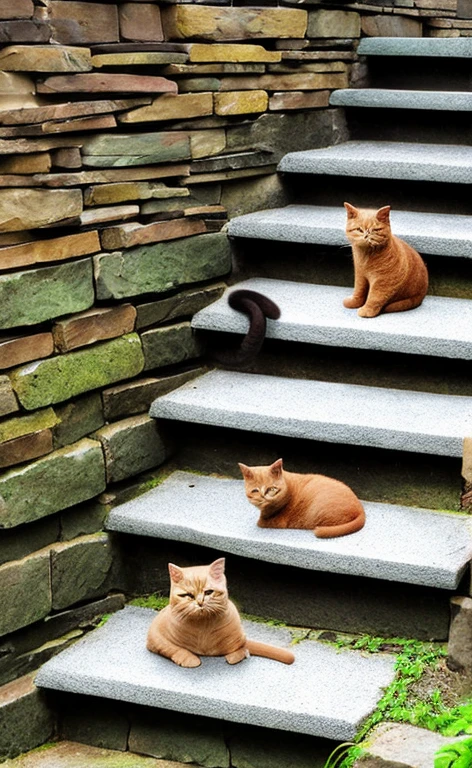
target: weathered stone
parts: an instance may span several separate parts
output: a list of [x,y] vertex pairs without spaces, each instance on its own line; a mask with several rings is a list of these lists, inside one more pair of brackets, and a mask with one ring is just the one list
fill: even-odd
[[34,413],[20,416],[5,420],[0,423],[0,443],[13,440],[15,438],[33,433],[47,428],[51,428],[58,423],[58,419],[52,408],[45,408]]
[[451,598],[451,621],[448,645],[448,651],[447,664],[449,668],[467,675],[469,679],[472,678],[472,601],[471,597],[456,596]]
[[56,120],[64,120],[76,117],[82,117],[119,111],[133,108],[150,103],[150,96],[141,98],[116,100],[103,100],[76,102],[62,104],[39,106],[30,108],[1,110],[0,115],[0,125],[22,125],[41,124],[47,121]]
[[147,412],[154,399],[178,387],[199,375],[204,371],[201,367],[184,372],[157,378],[146,378],[137,380],[108,389],[102,391],[104,413],[106,420],[114,420],[139,413]]
[[[182,216],[193,215],[196,213],[205,217],[208,211],[223,210],[219,205],[220,193],[220,185],[201,185],[200,189],[208,190],[213,187],[215,200],[210,200],[210,205],[201,205],[201,201],[192,189],[192,194],[184,198],[173,198],[166,200],[154,200],[144,203],[141,207],[141,213],[144,215],[155,215],[162,214],[163,219],[169,217],[165,214],[173,214]],[[208,225],[208,221],[204,222]]]
[[231,257],[229,241],[226,235],[217,233],[192,237],[181,241],[137,247],[124,252],[99,255],[95,257],[97,296],[100,300],[112,298],[120,299],[145,293],[164,293],[178,286],[222,276],[231,270]]
[[119,40],[118,15],[116,5],[107,3],[73,1],[63,2],[59,0],[49,0],[47,5],[48,19],[52,32],[51,42],[63,45],[88,45],[103,42],[114,42]]
[[80,226],[95,226],[117,220],[121,221],[136,218],[139,214],[139,206],[135,204],[132,205],[108,206],[101,208],[95,208],[84,211],[80,217]]
[[[24,325],[31,325],[63,315],[88,309],[94,302],[94,292],[91,260],[87,259],[39,269],[0,275],[0,302],[2,306],[2,314],[1,327],[8,328]],[[21,295],[21,302],[16,298]]]
[[74,399],[63,405],[55,407],[55,412],[59,422],[53,429],[53,436],[54,448],[58,448],[69,445],[79,440],[83,437],[90,434],[104,425],[104,418],[100,393],[93,393],[93,394]]
[[0,476],[0,525],[6,529],[53,514],[90,498],[102,492],[106,486],[103,454],[99,443],[94,440],[85,439],[72,445],[54,452],[19,469],[10,470]]
[[58,190],[17,189],[13,190],[0,190],[0,232],[7,232],[39,227],[78,216],[82,211],[82,196],[80,190]]
[[34,674],[30,674],[12,682],[0,688],[0,759],[13,758],[19,754],[35,748],[50,739],[54,730],[54,716],[45,702],[44,694],[37,689],[34,684]]
[[179,92],[181,93],[211,92],[217,92],[220,90],[221,82],[217,77],[196,77],[194,78],[187,78],[179,81]]
[[299,9],[271,8],[221,8],[209,6],[180,5],[163,9],[162,18],[166,39],[177,39],[194,38],[217,41],[259,38],[269,38],[304,37],[307,26],[307,12]]
[[194,44],[191,46],[189,58],[192,63],[230,62],[234,63],[249,62],[257,62],[272,63],[281,61],[281,53],[277,51],[268,51],[262,46],[258,45],[238,44]]
[[194,289],[189,289],[178,293],[171,297],[148,303],[137,305],[137,317],[136,326],[138,330],[154,325],[172,320],[180,317],[191,316],[204,307],[218,299],[227,287],[224,283],[217,283],[217,284]]
[[34,11],[34,7],[33,0],[17,0],[13,5],[10,0],[0,0],[0,19],[27,19],[32,18]]
[[328,107],[330,91],[325,91],[316,91],[307,93],[299,91],[275,93],[269,97],[269,111],[281,111],[293,109],[304,109],[323,108]]
[[202,354],[203,348],[201,341],[197,339],[191,327],[190,322],[182,322],[175,325],[144,331],[141,336],[145,360],[144,370],[149,370],[174,364],[187,360],[196,358]]
[[268,94],[262,90],[254,90],[250,91],[232,91],[214,94],[214,105],[215,113],[219,115],[246,114],[261,112],[267,111],[268,103]]
[[53,449],[52,433],[49,428],[44,430],[13,439],[1,444],[0,445],[0,467],[3,468],[9,467],[35,459],[50,453]]
[[[25,139],[19,138],[15,140],[6,140],[0,139],[0,153],[3,155],[10,155],[23,153],[28,154],[39,152],[43,152],[65,146],[70,147],[77,146],[81,146],[83,142],[82,138],[74,137],[61,137],[47,137],[38,139],[32,138]],[[18,177],[21,179],[26,177]],[[7,186],[4,182],[3,186]]]
[[[49,77],[42,83],[37,83],[37,92],[46,94],[63,93],[128,93],[132,92],[151,93],[168,92],[177,94],[177,84],[165,78],[156,76],[109,73],[90,73],[86,74],[57,76]],[[3,65],[0,52],[0,67]]]
[[263,74],[266,70],[266,64],[246,63],[226,63],[189,64],[171,64],[163,69],[162,74],[172,76],[178,75],[187,76],[216,75],[227,74]]
[[69,187],[83,184],[106,183],[110,182],[165,178],[176,176],[189,176],[189,168],[188,164],[173,164],[160,167],[153,166],[147,167],[111,168],[103,170],[85,171],[74,173],[58,173],[39,175],[35,177],[35,183],[40,186],[55,187]]
[[465,737],[445,737],[437,733],[408,724],[390,723],[383,723],[369,733],[368,742],[361,745],[364,750],[362,755],[355,763],[353,768],[390,768],[390,766],[402,766],[402,768],[432,768],[436,751],[441,747],[458,741]]
[[81,537],[70,542],[55,544],[51,549],[51,574],[52,608],[56,610],[65,608],[81,601],[98,597],[104,595],[106,591],[105,584],[112,562],[111,546],[108,535],[104,533],[100,533]]
[[166,94],[155,99],[150,106],[140,108],[123,114],[118,117],[119,121],[123,123],[132,123],[178,119],[184,119],[213,114],[213,98],[211,93],[202,93],[194,94],[190,94],[170,95]]
[[136,317],[136,310],[131,304],[124,304],[120,306],[109,308],[94,308],[78,315],[56,322],[53,327],[53,335],[56,348],[61,352],[66,352],[76,348],[124,335],[133,331]]
[[110,510],[110,505],[101,501],[99,496],[97,500],[92,500],[76,506],[64,512],[60,515],[61,527],[61,541],[69,541],[81,536],[102,532],[105,526],[105,522]]
[[[74,696],[74,708],[65,708],[58,725],[60,738],[88,744],[90,749],[99,748],[101,753],[106,749],[119,750],[129,757],[127,742],[130,724],[128,714],[119,703],[109,700],[104,708],[103,700],[92,697]],[[117,760],[122,756],[115,750],[113,754]],[[134,768],[132,763],[130,767],[125,764],[124,768]]]
[[176,64],[186,62],[188,58],[187,54],[172,52],[150,51],[130,51],[128,52],[121,52],[96,54],[92,56],[92,63],[94,68],[109,67],[146,66],[148,67],[161,66],[174,63]]
[[50,29],[48,24],[41,20],[29,19],[27,20],[22,20],[0,21],[0,43],[32,43],[39,44],[48,42],[50,38]]
[[177,187],[172,188],[161,182],[154,183],[150,182],[124,182],[120,183],[104,184],[88,188],[84,192],[84,204],[89,205],[111,204],[129,200],[163,199],[177,197],[185,197],[189,195],[188,189]]
[[54,350],[52,334],[48,332],[38,333],[29,336],[13,337],[2,340],[0,336],[0,369],[5,369],[20,365],[29,361],[50,356]]
[[[260,178],[235,182],[230,185],[225,185],[222,194],[222,202],[228,212],[228,216],[231,218],[260,210],[286,206],[290,202],[287,190],[278,174],[273,174]],[[138,308],[138,322],[139,320],[139,306]]]
[[[37,672],[38,668],[53,656],[64,650],[84,634],[81,629],[74,629],[66,635],[58,639],[52,641],[48,640],[41,646],[35,648],[26,654],[16,655],[12,658],[8,658],[8,668],[6,665],[7,659],[4,659],[4,664],[0,663],[0,678],[4,684],[10,682],[20,675],[24,675],[33,672]],[[15,641],[19,634],[23,635],[26,630],[22,628],[21,633],[15,633]],[[11,635],[4,638],[7,642]],[[32,626],[37,627],[39,622]]]
[[226,144],[226,133],[224,129],[214,129],[216,130],[194,131],[190,132],[190,146],[192,159],[197,159],[218,154],[224,151]]
[[236,726],[230,735],[231,768],[286,768],[289,764],[301,768],[323,768],[326,764],[327,757],[333,751],[332,742],[320,738],[270,729],[256,729],[252,727]]
[[162,41],[164,39],[162,27],[159,6],[148,3],[143,3],[135,4],[131,2],[125,2],[119,5],[119,16],[120,34],[122,39],[135,41],[152,42]]
[[34,81],[30,77],[10,72],[0,71],[0,109],[3,110],[28,108],[37,106],[38,100],[36,94]]
[[[23,559],[4,564],[0,568],[0,598],[2,609],[0,616],[0,635],[4,635],[31,624],[47,615],[51,609],[51,601],[49,551],[42,550]],[[33,504],[33,499],[31,497],[28,503]],[[28,599],[24,599],[27,594]]]
[[[347,74],[343,73],[303,73],[301,74],[275,75],[269,74],[258,77],[230,77],[222,79],[221,88],[222,91],[244,90],[248,89],[252,90],[258,88],[273,91],[319,90],[324,89],[346,88],[348,84]],[[215,95],[215,99],[218,99],[218,95]]]
[[78,47],[64,46],[59,47],[49,46],[41,46],[15,45],[4,48],[0,53],[0,67],[3,71],[38,72],[89,72],[92,68],[90,50]]
[[0,376],[0,416],[2,416],[18,411],[19,407],[8,376]]
[[99,135],[84,142],[83,151],[84,163],[88,164],[104,162],[116,166],[121,166],[130,164],[141,165],[153,163],[162,163],[187,159],[191,157],[189,136],[183,132],[177,131],[173,132],[159,132],[123,135],[107,134]]
[[222,181],[227,181],[255,176],[274,174],[278,168],[276,164],[262,166],[261,167],[253,168],[247,168],[210,173],[194,174],[186,182],[188,185],[205,184]]
[[206,231],[205,222],[197,220],[176,219],[169,221],[155,222],[145,225],[137,223],[123,224],[103,230],[101,234],[102,247],[106,249],[125,248],[149,243],[160,242],[200,234]]
[[310,11],[308,15],[308,25],[306,35],[310,38],[356,38],[360,37],[361,31],[361,21],[359,13],[346,11],[327,9],[319,9],[321,10]]
[[416,19],[404,16],[376,15],[366,15],[362,17],[362,31],[365,36],[413,37],[422,37],[422,22]]
[[[147,757],[129,752],[118,752],[113,749],[107,749],[91,746],[87,744],[67,741],[63,741],[53,744],[43,751],[24,755],[19,762],[7,761],[4,768],[50,768],[54,765],[58,768],[74,768],[78,766],[90,768],[181,768],[175,762],[161,761],[157,764],[154,758]],[[111,725],[113,720],[113,713],[108,716]],[[102,725],[101,721],[97,726],[97,732]],[[88,738],[83,735],[82,740]],[[87,735],[90,729],[86,729]]]
[[79,148],[74,147],[70,148],[59,149],[53,152],[52,153],[52,162],[55,167],[72,169],[82,168],[82,160],[80,150]]
[[96,116],[72,119],[66,121],[45,123],[39,127],[33,127],[37,133],[47,134],[64,133],[82,131],[88,131],[92,130],[97,131],[116,127],[117,123],[114,115],[104,115],[96,117]]
[[8,246],[0,248],[0,269],[9,269],[60,260],[71,259],[98,252],[101,248],[97,231],[89,231],[46,240],[35,241],[24,244]]
[[191,171],[194,173],[201,173],[206,172],[211,173],[222,170],[246,168],[251,168],[263,165],[268,165],[273,164],[272,153],[265,151],[248,151],[246,152],[226,154],[218,157],[195,160],[191,165]]
[[[60,536],[60,526],[59,515],[53,515],[21,527],[2,530],[0,542],[0,564],[18,560],[58,540]],[[1,668],[1,658],[0,661],[0,685],[7,681],[2,673],[6,671]],[[15,644],[15,651],[21,652],[20,644],[17,637]],[[2,643],[0,643],[0,655],[2,655]]]
[[139,374],[143,369],[143,353],[139,337],[135,333],[127,335],[92,347],[34,363],[26,367],[17,369],[11,375],[12,385],[22,405],[29,411],[42,406],[67,400],[77,395]]
[[96,437],[100,440],[104,451],[107,479],[108,483],[118,482],[158,466],[168,457],[169,451],[159,434],[156,421],[145,414],[132,416],[116,423],[105,426],[96,433]]
[[49,153],[44,152],[35,154],[12,156],[5,158],[0,161],[0,174],[6,174],[41,173],[46,173],[50,171],[51,167],[51,157]]
[[457,0],[457,17],[463,19],[472,19],[472,9],[468,0]]

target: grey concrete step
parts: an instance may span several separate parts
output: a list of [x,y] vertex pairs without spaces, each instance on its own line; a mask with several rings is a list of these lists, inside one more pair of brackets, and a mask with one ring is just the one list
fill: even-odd
[[252,278],[228,289],[219,300],[199,311],[192,319],[192,326],[197,329],[243,334],[247,332],[249,321],[245,315],[231,308],[228,303],[228,294],[235,289],[247,289],[257,291],[273,299],[282,311],[278,321],[268,319],[266,333],[267,338],[331,346],[379,350],[468,360],[472,360],[472,300],[427,296],[422,305],[413,311],[383,314],[373,319],[359,318],[356,310],[346,309],[341,302],[352,292],[352,287],[327,286],[261,278]]
[[437,110],[453,112],[463,111],[468,112],[472,110],[472,93],[463,91],[428,91],[372,88],[363,89],[341,89],[333,92],[329,100],[331,105],[348,107],[419,110]]
[[[149,609],[128,607],[110,617],[107,623],[46,663],[35,678],[39,687],[122,700],[138,704],[312,735],[341,741],[353,738],[359,725],[373,710],[382,694],[382,689],[392,681],[394,674],[394,657],[387,655],[363,655],[357,652],[338,649],[319,642],[305,640],[294,646],[295,662],[290,666],[267,659],[252,657],[234,666],[228,665],[224,658],[203,658],[201,667],[186,670],[148,651],[145,646],[147,630],[156,613]],[[267,626],[260,623],[244,622],[248,638],[286,647],[290,643],[291,635],[287,630]]]
[[320,175],[350,176],[419,181],[432,181],[445,183],[472,184],[472,146],[432,144],[382,141],[351,141],[326,148],[287,153],[279,163],[278,170],[284,172]]
[[219,426],[265,434],[273,434],[327,442],[359,445],[419,453],[461,457],[464,436],[472,435],[472,397],[447,395],[252,374],[214,370],[155,400],[149,410],[152,417]]
[[[365,502],[366,524],[362,530],[353,535],[330,539],[317,539],[310,530],[262,529],[257,526],[258,510],[246,499],[243,480],[225,479],[179,471],[169,476],[163,483],[140,496],[112,509],[107,520],[107,530],[193,543],[244,557],[311,570],[332,572],[454,590],[472,556],[472,519],[467,515],[458,515],[378,503]],[[222,509],[226,510],[222,524]]]
[[376,56],[402,56],[464,58],[472,58],[472,38],[429,38],[373,37],[362,39],[357,50],[359,55]]

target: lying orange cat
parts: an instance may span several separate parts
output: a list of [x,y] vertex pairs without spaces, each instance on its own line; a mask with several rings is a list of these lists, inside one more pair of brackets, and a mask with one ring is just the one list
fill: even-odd
[[248,466],[239,464],[245,483],[246,494],[250,502],[260,510],[259,527],[276,528],[313,529],[316,536],[322,538],[337,537],[356,532],[364,526],[365,516],[363,506],[352,490],[344,483],[323,475],[291,473],[284,470],[281,458],[269,466]]
[[209,565],[181,568],[169,562],[169,570],[171,581],[170,604],[160,611],[149,627],[147,641],[147,649],[170,659],[181,667],[198,667],[201,663],[199,656],[224,656],[229,664],[236,664],[251,654],[276,660],[288,664],[293,663],[295,657],[289,650],[246,639],[238,611],[229,598],[224,570],[225,560],[221,557]]
[[390,206],[385,206],[376,211],[356,208],[348,203],[344,203],[347,213],[346,234],[351,244],[354,262],[354,290],[352,296],[344,300],[343,305],[348,308],[358,308],[358,315],[362,317],[374,317],[383,312],[396,312],[418,307],[423,300],[428,288],[428,274],[425,264],[417,251],[401,239],[392,234],[389,220]]

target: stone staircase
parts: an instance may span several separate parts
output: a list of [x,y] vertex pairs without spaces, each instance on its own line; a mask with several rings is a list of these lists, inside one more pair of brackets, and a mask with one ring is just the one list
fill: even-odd
[[[300,203],[233,219],[228,227],[239,254],[235,281],[271,296],[282,309],[280,321],[268,321],[267,340],[259,360],[246,372],[214,370],[155,400],[150,413],[181,447],[176,470],[150,491],[113,509],[107,522],[137,569],[136,584],[166,590],[166,560],[187,564],[227,554],[229,590],[245,612],[301,626],[446,640],[450,596],[468,590],[468,569],[472,554],[471,517],[456,513],[460,503],[460,466],[464,439],[472,435],[472,392],[469,381],[472,355],[471,304],[467,285],[456,288],[447,265],[456,262],[461,270],[472,255],[470,217],[442,207],[448,185],[466,192],[472,180],[472,148],[463,144],[373,140],[357,138],[333,147],[287,154],[278,166],[288,183],[300,184]],[[307,635],[295,637],[296,663],[290,668],[257,657],[232,669],[221,659],[206,659],[197,670],[183,670],[145,651],[145,634],[153,614],[148,608],[127,607],[103,626],[43,666],[36,679],[39,687],[306,734],[323,741],[326,758],[326,745],[352,738],[394,676],[394,657],[336,649]],[[392,212],[392,227],[448,275],[417,310],[365,320],[341,305],[352,283],[335,274],[339,249],[345,246],[343,207],[322,203],[325,189],[343,199],[343,179],[357,180],[361,198],[374,207],[388,203],[372,180],[403,182],[403,204]],[[246,501],[236,462],[267,463],[281,454],[294,471],[325,471],[349,482],[366,501],[367,523],[361,532],[339,539],[317,540],[310,531],[276,531],[256,528],[256,513]],[[356,89],[333,92],[331,104],[356,110],[356,133],[362,110],[414,110],[471,110],[471,94],[435,92],[427,81],[423,93],[403,89]],[[446,57],[451,61],[472,57],[472,39],[363,39],[358,52],[385,62],[390,57]],[[227,306],[227,294],[194,316],[193,327],[217,345],[245,331],[247,320]],[[291,631],[249,621],[247,636],[280,644],[293,642]],[[419,188],[431,204],[424,211],[408,204]],[[411,488],[403,478],[416,476]]]

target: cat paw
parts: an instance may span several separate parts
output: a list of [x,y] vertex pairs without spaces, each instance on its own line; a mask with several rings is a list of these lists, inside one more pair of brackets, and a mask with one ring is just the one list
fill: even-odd
[[184,649],[180,649],[173,654],[171,658],[173,662],[180,666],[187,668],[193,668],[197,667],[201,665],[201,661],[199,657],[192,653]]
[[379,315],[381,311],[381,308],[370,308],[366,306],[359,308],[357,314],[361,317],[375,317]]
[[344,307],[349,308],[358,308],[362,306],[363,302],[363,300],[356,299],[354,296],[350,296],[343,300],[343,303]]
[[227,662],[233,665],[238,663],[244,659],[249,657],[249,651],[245,647],[236,651],[225,656]]

